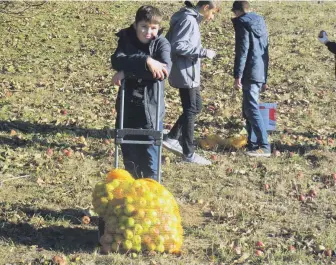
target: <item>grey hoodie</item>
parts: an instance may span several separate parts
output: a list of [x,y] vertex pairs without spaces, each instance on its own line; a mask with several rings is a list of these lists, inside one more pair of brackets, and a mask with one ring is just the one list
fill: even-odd
[[200,58],[206,57],[207,50],[201,47],[201,39],[199,27],[202,17],[198,11],[194,8],[184,7],[177,12],[171,17],[170,28],[166,36],[171,45],[171,53],[172,63],[173,63],[169,77],[169,83],[172,87],[179,88],[194,88],[200,86]]

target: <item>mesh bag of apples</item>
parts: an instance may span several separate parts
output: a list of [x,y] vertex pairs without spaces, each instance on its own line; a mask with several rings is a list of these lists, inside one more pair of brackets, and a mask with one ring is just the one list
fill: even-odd
[[154,180],[145,178],[136,180],[126,171],[122,169],[114,169],[107,174],[106,180],[96,184],[93,194],[93,204],[95,212],[102,218],[105,224],[104,228],[104,232],[100,239],[102,253],[117,252],[125,252],[132,251],[136,252],[145,251],[156,251],[160,253],[165,252],[179,254],[183,239],[183,231],[181,223],[181,219],[178,206],[172,194],[164,187]]

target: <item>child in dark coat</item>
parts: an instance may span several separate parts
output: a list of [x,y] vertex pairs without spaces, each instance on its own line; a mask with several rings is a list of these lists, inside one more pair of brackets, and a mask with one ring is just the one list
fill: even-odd
[[[157,102],[160,102],[159,118],[161,130],[165,110],[164,103],[164,80],[169,74],[171,66],[171,61],[170,54],[171,50],[169,42],[162,35],[162,30],[160,30],[160,23],[162,19],[162,15],[158,9],[152,6],[141,6],[136,13],[135,23],[129,27],[120,31],[116,34],[119,38],[117,49],[111,58],[112,66],[117,72],[113,77],[112,82],[120,86],[123,79],[125,83],[124,128],[149,129],[154,129],[155,127]],[[145,177],[157,180],[158,174],[157,169],[158,153],[158,147],[153,144],[146,145],[132,144],[122,144],[121,147],[125,167],[135,178]],[[126,140],[139,140],[146,141],[153,139],[148,136],[127,136]],[[116,101],[117,116],[116,127],[119,126],[120,113],[119,112],[120,90]],[[158,82],[161,82],[161,93],[158,99],[157,97]]]

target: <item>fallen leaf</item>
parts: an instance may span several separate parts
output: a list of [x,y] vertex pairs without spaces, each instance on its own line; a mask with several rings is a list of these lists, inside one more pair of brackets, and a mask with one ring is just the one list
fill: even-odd
[[18,134],[17,133],[16,131],[12,129],[10,132],[10,136],[14,136]]
[[41,186],[45,183],[44,180],[39,177],[36,182],[39,186]]

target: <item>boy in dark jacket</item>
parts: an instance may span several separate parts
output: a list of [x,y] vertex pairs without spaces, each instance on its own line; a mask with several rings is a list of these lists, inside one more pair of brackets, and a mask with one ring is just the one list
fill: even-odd
[[318,39],[321,43],[326,45],[329,51],[336,55],[336,42],[332,42],[328,40],[327,33],[325,31],[321,31],[319,34]]
[[332,42],[328,40],[327,34],[326,32],[322,30],[319,34],[318,37],[318,39],[321,43],[326,45],[329,51],[333,53],[335,56],[335,77],[336,75],[336,42]]
[[259,97],[260,91],[266,87],[268,64],[269,59],[268,54],[268,34],[265,22],[263,18],[255,13],[249,11],[249,5],[248,1],[234,1],[232,10],[236,17],[232,19],[235,32],[235,41],[234,84],[235,88],[243,89],[243,115],[246,120],[246,127],[248,134],[248,150],[247,155],[252,156],[262,156],[269,157],[271,153],[266,128],[259,110]]
[[[120,86],[123,79],[125,88],[124,123],[124,128],[149,129],[155,129],[156,112],[157,102],[160,102],[161,109],[159,110],[160,130],[162,130],[162,123],[165,111],[164,102],[164,80],[169,74],[171,66],[171,61],[170,54],[171,50],[169,42],[161,35],[160,24],[162,16],[159,10],[152,6],[143,6],[138,9],[135,19],[135,23],[128,28],[122,30],[116,34],[119,38],[117,49],[111,58],[112,68],[118,71],[113,77],[112,82]],[[125,169],[129,171],[134,177],[138,178],[145,177],[157,180],[157,175],[158,147],[154,145],[126,144],[122,144],[121,146]],[[129,136],[124,139],[133,140],[140,140],[147,141],[152,139],[148,136]],[[120,98],[120,89],[119,91],[116,106],[117,114],[116,127],[118,127],[120,116],[119,110]],[[160,98],[157,98],[158,81],[161,82],[161,93]]]

